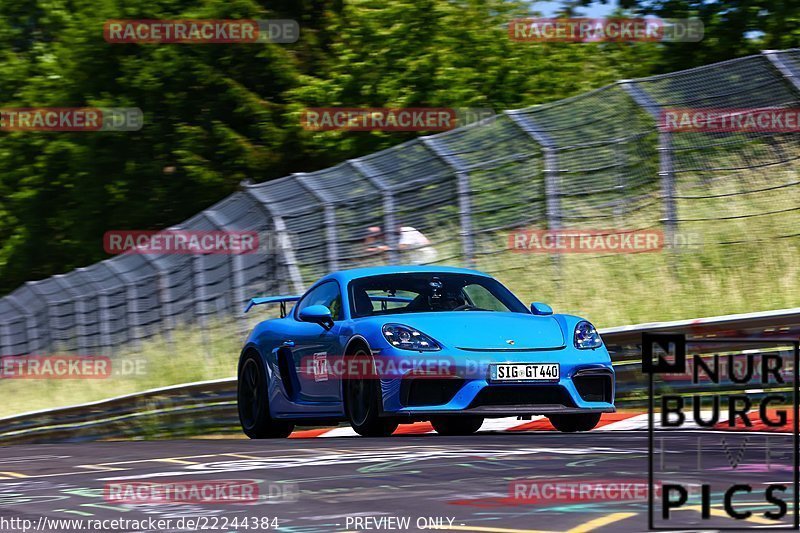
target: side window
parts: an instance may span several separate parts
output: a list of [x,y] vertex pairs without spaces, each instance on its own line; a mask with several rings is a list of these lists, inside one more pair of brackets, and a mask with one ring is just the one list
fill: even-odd
[[331,281],[322,284],[310,292],[298,303],[297,312],[311,305],[323,305],[329,308],[334,320],[342,320],[342,304],[341,293],[337,282]]

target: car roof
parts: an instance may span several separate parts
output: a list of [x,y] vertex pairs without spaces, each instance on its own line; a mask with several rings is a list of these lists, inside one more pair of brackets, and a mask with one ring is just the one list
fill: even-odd
[[366,267],[343,270],[331,273],[318,280],[321,281],[331,279],[337,279],[341,284],[346,284],[355,279],[374,276],[390,274],[417,273],[437,273],[468,274],[486,277],[491,277],[489,274],[476,270],[464,268],[444,266],[428,266],[406,265],[400,265],[398,266],[386,266]]

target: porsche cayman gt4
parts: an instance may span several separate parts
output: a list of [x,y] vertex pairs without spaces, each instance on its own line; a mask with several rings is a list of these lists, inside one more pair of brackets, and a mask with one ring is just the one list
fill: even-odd
[[603,412],[614,412],[614,373],[608,352],[594,325],[580,317],[554,313],[548,305],[536,302],[527,307],[492,276],[466,268],[404,266],[363,268],[336,272],[321,278],[302,295],[253,298],[246,309],[269,304],[280,305],[280,317],[259,322],[245,342],[238,365],[238,410],[243,431],[251,438],[287,437],[296,425],[324,425],[346,421],[362,436],[389,436],[399,424],[428,420],[439,434],[462,435],[476,432],[487,417],[546,415],[558,431],[588,431],[596,426]]

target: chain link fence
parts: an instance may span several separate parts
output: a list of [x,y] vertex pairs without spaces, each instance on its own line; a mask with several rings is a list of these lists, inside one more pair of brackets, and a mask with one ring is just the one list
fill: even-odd
[[[575,282],[559,256],[533,260],[508,251],[508,234],[515,229],[617,228],[663,230],[668,242],[680,233],[698,233],[721,262],[738,260],[724,248],[797,237],[800,206],[797,133],[671,132],[657,127],[664,109],[800,108],[800,50],[773,51],[676,73],[635,80],[624,80],[583,95],[525,109],[506,112],[476,124],[409,142],[314,173],[300,173],[260,184],[244,183],[239,191],[173,229],[192,230],[250,230],[261,234],[259,253],[239,255],[123,255],[65,274],[26,284],[0,300],[0,356],[61,351],[103,353],[215,317],[240,315],[248,299],[256,295],[299,292],[328,271],[364,265],[419,263],[472,265],[498,275],[532,277],[538,282]],[[404,243],[404,235],[413,229],[429,238],[428,254]],[[594,253],[580,258],[600,270],[620,258]],[[370,245],[370,235],[381,235],[381,246]],[[645,259],[628,258],[630,266]],[[680,257],[671,267],[681,270]],[[627,268],[617,261],[611,268]]]

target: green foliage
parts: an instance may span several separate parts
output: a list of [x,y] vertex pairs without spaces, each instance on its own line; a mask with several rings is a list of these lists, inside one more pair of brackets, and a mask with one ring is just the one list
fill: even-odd
[[[0,106],[5,107],[44,106],[141,107],[146,125],[136,133],[4,132],[0,140],[0,289],[5,292],[30,279],[38,279],[103,259],[102,234],[109,229],[157,229],[178,223],[234,191],[242,180],[264,181],[297,171],[315,170],[407,140],[409,133],[304,132],[299,123],[299,111],[310,106],[437,106],[506,109],[564,97],[626,77],[647,74],[656,49],[638,45],[534,45],[509,41],[503,23],[527,12],[523,2],[503,0],[298,2],[155,0],[100,0],[84,1],[0,0]],[[107,44],[102,35],[106,19],[293,18],[301,22],[301,38],[296,44],[170,45]]]
[[[619,4],[625,13],[654,16],[662,18],[699,18],[705,26],[705,38],[696,44],[668,44],[663,46],[661,59],[655,67],[656,72],[667,72],[711,63],[757,53],[765,49],[786,49],[800,46],[800,3],[789,0],[723,0],[719,1],[697,0],[620,0]],[[598,3],[606,4],[608,0],[568,0],[564,3],[567,10],[574,10],[578,7]]]

